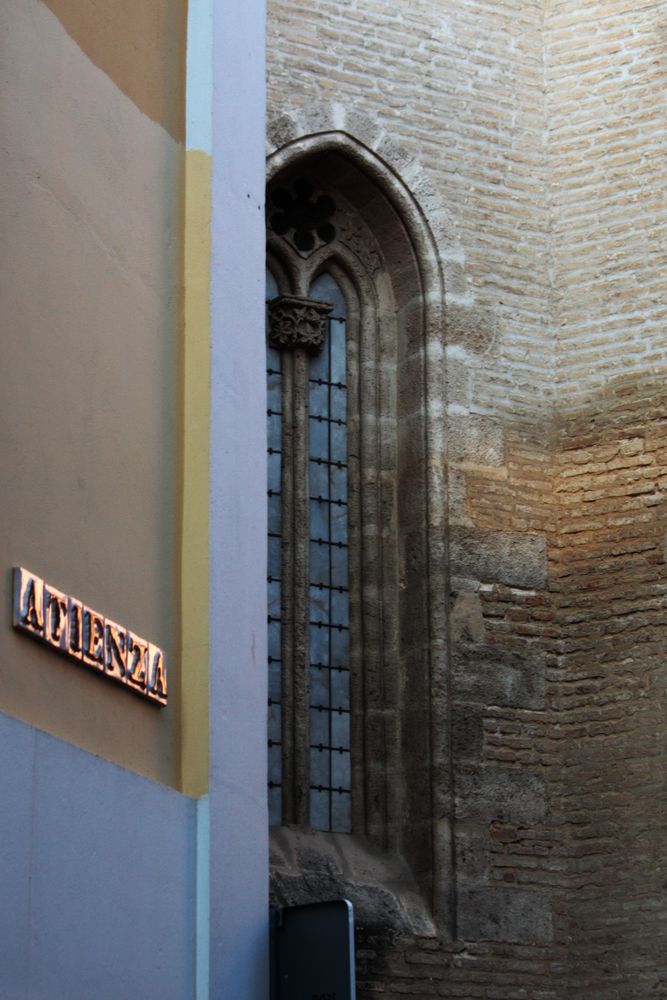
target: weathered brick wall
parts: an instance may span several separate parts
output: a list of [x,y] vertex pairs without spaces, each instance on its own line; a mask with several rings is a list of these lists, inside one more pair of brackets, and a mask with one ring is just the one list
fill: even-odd
[[445,262],[451,321],[452,382],[449,403],[476,412],[531,414],[548,403],[550,352],[546,320],[549,297],[544,238],[548,215],[545,197],[544,87],[541,2],[534,0],[438,0],[340,2],[336,0],[270,0],[268,41],[269,121],[292,107],[324,112],[333,106],[371,116],[407,159],[419,162],[447,207],[460,255]]
[[665,152],[667,66],[665,60],[667,13],[664,3],[647,0],[594,0],[583,5],[575,0],[549,0],[545,22],[548,149],[552,218],[550,254],[553,268],[553,329],[558,364],[559,398],[564,407],[573,406],[604,386],[610,375],[649,371],[667,361],[667,303],[665,294],[667,158]]
[[449,451],[453,734],[458,902],[458,941],[407,938],[360,928],[359,1000],[377,997],[598,998],[667,997],[664,887],[667,883],[666,736],[663,489],[666,485],[667,416],[660,382],[667,338],[665,292],[665,44],[667,21],[664,3],[448,0],[399,2],[269,0],[269,126],[278,135],[284,113],[311,120],[313,131],[340,123],[364,140],[373,120],[375,149],[410,181],[427,179],[425,207],[446,206],[447,388]]
[[665,666],[665,531],[667,527],[664,493],[667,482],[667,400],[664,387],[651,376],[643,378],[633,373],[610,381],[604,393],[592,393],[588,403],[563,419],[557,490],[559,497],[559,544],[555,554],[553,578],[562,650],[554,676],[563,746],[562,784],[558,802],[569,879],[564,914],[564,940],[569,945],[570,996],[592,998],[667,997],[667,933],[665,890],[667,883],[667,696]]
[[548,147],[552,210],[553,324],[559,409],[557,462],[558,532],[551,565],[561,651],[553,677],[564,753],[561,791],[553,806],[563,833],[568,879],[562,938],[568,943],[569,996],[592,998],[667,996],[667,879],[667,805],[666,790],[667,702],[665,696],[665,400],[662,382],[667,354],[665,135],[667,123],[666,4],[612,0],[582,4],[567,0],[548,3],[545,22]]

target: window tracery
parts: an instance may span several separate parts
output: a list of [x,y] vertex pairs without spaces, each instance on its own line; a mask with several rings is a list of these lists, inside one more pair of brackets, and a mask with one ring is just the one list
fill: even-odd
[[[424,896],[443,914],[451,897],[449,804],[451,800],[447,774],[448,700],[442,637],[444,630],[444,519],[437,505],[445,502],[443,442],[437,422],[442,402],[441,370],[442,300],[441,274],[427,225],[405,187],[379,160],[348,137],[333,133],[309,137],[279,151],[270,166],[267,212],[268,298],[282,318],[313,302],[330,301],[325,326],[345,317],[347,362],[347,565],[349,576],[349,825],[344,826],[382,857],[404,859]],[[271,622],[270,793],[272,822],[284,825],[272,834],[274,857],[273,895],[281,904],[309,899],[308,878],[298,876],[298,856],[311,828],[324,825],[311,812],[311,786],[344,787],[311,780],[316,771],[311,754],[313,715],[325,703],[311,698],[311,641],[311,495],[309,441],[310,407],[310,366],[318,356],[311,328],[310,343],[277,349],[269,333],[269,380],[281,403],[269,404],[269,421],[281,473],[273,472],[273,522],[280,516],[280,534],[268,543],[280,554],[280,579],[274,569]],[[314,282],[325,275],[336,284],[347,313],[337,312],[330,289],[315,299]],[[274,216],[292,211],[300,193],[302,214],[276,220]],[[316,854],[328,840],[306,840]],[[306,216],[319,203],[320,216]],[[350,861],[357,854],[350,840]],[[336,851],[348,850],[336,839]]]
[[[301,795],[298,819],[316,829],[347,832],[351,829],[350,785],[350,630],[348,552],[347,395],[346,300],[334,278],[324,271],[310,285],[307,297],[281,294],[270,269],[267,274],[268,332],[267,376],[269,436],[268,454],[269,526],[269,751],[270,759],[269,794],[271,823],[279,824],[283,817],[284,746],[282,741],[284,689],[301,694],[290,715],[300,718],[293,735],[297,760],[302,764],[298,780],[308,782],[307,820]],[[282,532],[284,497],[281,485],[284,478],[292,482],[291,497],[307,495],[306,520],[295,523],[289,536]],[[282,449],[284,438],[294,439],[294,423],[307,421],[307,449]],[[293,583],[290,600],[281,586],[286,561]],[[283,640],[284,622],[288,631],[301,632],[300,647]],[[284,377],[281,352],[296,352]],[[297,609],[307,608],[307,621],[296,621]],[[293,564],[296,553],[306,557],[307,566]],[[304,670],[304,631],[307,635],[307,675]],[[292,654],[285,663],[284,645],[288,645]],[[302,398],[297,413],[293,408],[295,398]]]

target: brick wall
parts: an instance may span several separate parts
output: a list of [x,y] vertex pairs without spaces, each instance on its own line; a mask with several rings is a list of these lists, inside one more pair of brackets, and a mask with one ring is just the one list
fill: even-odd
[[582,4],[572,0],[548,3],[545,25],[548,149],[552,223],[550,248],[553,271],[553,329],[558,366],[559,395],[562,406],[570,407],[587,398],[593,389],[602,389],[610,376],[629,372],[650,372],[667,359],[667,309],[664,274],[667,251],[665,240],[667,165],[664,136],[667,117],[665,46],[667,29],[667,13],[663,2],[607,0]]
[[667,884],[667,801],[665,796],[667,753],[667,694],[665,684],[665,487],[667,430],[665,389],[653,378],[631,375],[611,380],[604,395],[592,394],[588,405],[563,420],[558,474],[559,542],[552,569],[562,650],[554,676],[564,750],[559,806],[569,878],[563,930],[571,967],[570,996],[591,998],[667,996],[667,934],[664,891]]
[[517,415],[548,406],[551,347],[546,324],[549,295],[544,236],[548,213],[545,197],[544,74],[541,37],[542,5],[532,0],[409,2],[316,0],[271,0],[268,37],[269,120],[291,107],[323,110],[336,104],[371,116],[408,159],[418,161],[449,210],[452,229],[462,256],[445,274],[452,317],[452,369],[465,371],[450,389],[449,403],[473,412]]
[[569,996],[595,998],[667,996],[665,901],[667,849],[665,650],[664,475],[665,396],[661,380],[667,356],[665,273],[667,246],[665,241],[667,165],[664,140],[667,117],[665,48],[667,12],[663,3],[594,2],[584,5],[568,1],[548,3],[545,21],[548,147],[552,213],[553,325],[559,405],[557,466],[558,532],[551,565],[561,649],[553,678],[564,748],[562,782],[554,810],[560,814],[568,876],[562,934],[569,951]]
[[447,209],[447,412],[450,464],[450,607],[458,931],[456,942],[359,929],[359,1000],[375,997],[598,998],[667,997],[665,890],[667,878],[666,732],[663,491],[667,484],[667,398],[660,384],[665,360],[666,38],[665,3],[632,2],[382,2],[269,0],[269,121],[274,130],[284,113],[310,117],[314,129],[374,121],[376,149],[407,178],[426,178],[427,202]]

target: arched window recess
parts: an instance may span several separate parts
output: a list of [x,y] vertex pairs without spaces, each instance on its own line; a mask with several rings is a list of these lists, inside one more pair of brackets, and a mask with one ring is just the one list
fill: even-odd
[[364,836],[376,849],[405,858],[418,886],[445,921],[451,891],[448,711],[445,652],[444,438],[432,415],[442,413],[442,285],[433,242],[413,199],[381,163],[347,137],[332,133],[275,154],[267,192],[267,348],[269,445],[269,799],[272,824]]

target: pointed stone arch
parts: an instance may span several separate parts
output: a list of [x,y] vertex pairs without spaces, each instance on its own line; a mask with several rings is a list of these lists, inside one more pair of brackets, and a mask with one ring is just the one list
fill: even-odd
[[[275,127],[267,161],[268,186],[306,175],[327,192],[335,192],[343,220],[335,242],[314,248],[303,268],[313,274],[329,265],[349,289],[357,324],[354,340],[358,367],[357,401],[352,423],[358,436],[358,474],[357,652],[354,665],[358,702],[353,730],[353,833],[367,836],[375,848],[404,856],[440,928],[453,931],[455,898],[452,853],[453,794],[451,771],[447,623],[447,525],[445,361],[446,326],[443,241],[434,233],[448,230],[445,212],[432,208],[434,197],[425,180],[408,161],[404,166],[430,203],[426,210],[388,157],[342,128],[298,130],[313,124],[285,116]],[[267,251],[283,266],[288,249],[270,232]],[[450,259],[460,259],[459,250],[450,242],[444,249]],[[383,137],[374,133],[375,146],[386,149]]]

